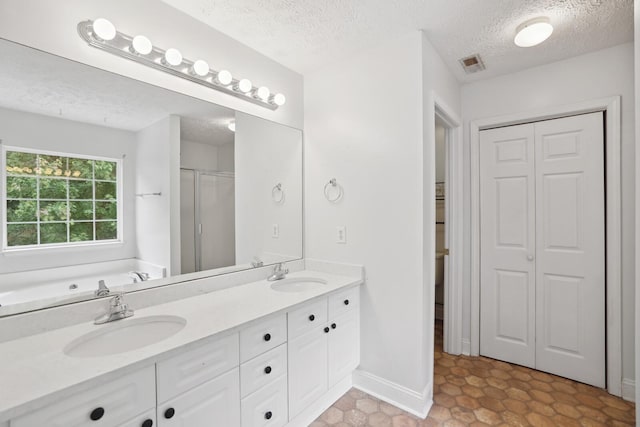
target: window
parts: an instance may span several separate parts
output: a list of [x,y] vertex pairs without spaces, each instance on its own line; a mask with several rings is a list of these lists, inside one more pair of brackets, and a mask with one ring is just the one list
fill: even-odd
[[4,175],[3,250],[39,247],[57,247],[91,243],[115,241],[120,240],[119,204],[121,160],[84,157],[60,153],[41,152],[5,147],[2,155]]

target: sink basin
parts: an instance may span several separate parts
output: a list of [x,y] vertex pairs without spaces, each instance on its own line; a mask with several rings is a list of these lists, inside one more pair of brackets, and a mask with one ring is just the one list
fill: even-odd
[[122,353],[147,346],[161,341],[175,334],[184,328],[187,322],[184,318],[176,316],[149,316],[115,321],[96,330],[83,335],[69,343],[64,349],[64,353],[68,356],[82,358],[98,357]]
[[288,278],[276,281],[271,284],[271,288],[276,291],[283,292],[301,292],[320,288],[327,284],[326,280],[318,278],[306,277],[297,277],[295,278]]

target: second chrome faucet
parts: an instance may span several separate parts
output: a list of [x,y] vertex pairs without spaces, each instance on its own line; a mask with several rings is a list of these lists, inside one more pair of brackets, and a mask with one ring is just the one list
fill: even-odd
[[267,279],[269,281],[274,281],[284,279],[289,272],[289,270],[288,269],[284,269],[284,263],[279,263],[274,266],[272,273]]

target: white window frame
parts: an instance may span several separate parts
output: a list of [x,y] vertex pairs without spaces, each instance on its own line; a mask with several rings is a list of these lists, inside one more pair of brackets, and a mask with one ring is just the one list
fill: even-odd
[[[29,252],[53,250],[58,250],[66,248],[91,247],[103,247],[106,245],[121,245],[123,242],[123,214],[124,210],[123,205],[123,159],[72,153],[45,150],[16,146],[11,146],[0,144],[1,148],[1,152],[0,163],[1,167],[0,176],[1,180],[0,185],[1,202],[0,211],[0,220],[2,224],[1,248],[1,252],[7,254],[15,252]],[[19,246],[8,246],[7,235],[7,193],[6,189],[7,175],[7,151],[19,152],[43,155],[66,157],[87,160],[115,162],[117,166],[116,175],[116,208],[117,214],[116,223],[117,235],[116,239],[94,241],[71,242],[48,244],[25,245]],[[93,219],[93,223],[100,222]],[[71,221],[67,218],[67,222]]]

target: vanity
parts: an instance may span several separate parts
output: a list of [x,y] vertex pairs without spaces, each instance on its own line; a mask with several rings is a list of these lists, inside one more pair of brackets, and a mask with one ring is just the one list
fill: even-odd
[[119,426],[125,427],[180,426],[306,426],[351,386],[351,374],[359,362],[359,295],[362,276],[349,276],[305,270],[293,273],[281,281],[258,281],[138,310],[133,317],[101,325],[79,324],[0,344],[0,376],[4,385],[0,390],[0,427]]

